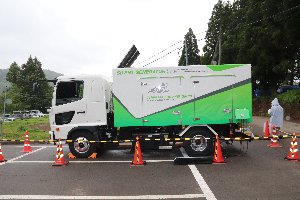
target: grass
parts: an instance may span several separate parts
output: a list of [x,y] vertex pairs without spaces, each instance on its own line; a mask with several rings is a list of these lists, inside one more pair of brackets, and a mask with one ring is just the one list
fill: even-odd
[[28,131],[30,140],[47,140],[49,139],[49,135],[48,130],[50,129],[49,127],[49,123],[48,116],[44,117],[36,118],[22,119],[24,120],[18,119],[12,122],[4,122],[2,125],[2,133],[0,129],[1,136],[0,134],[0,139],[12,139],[19,140],[24,139],[24,134],[26,130]]

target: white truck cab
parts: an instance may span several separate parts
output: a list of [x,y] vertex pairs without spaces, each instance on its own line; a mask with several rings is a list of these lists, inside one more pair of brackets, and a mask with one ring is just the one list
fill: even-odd
[[103,76],[80,75],[75,78],[71,76],[62,76],[57,78],[57,82],[55,85],[53,94],[52,107],[48,110],[51,129],[51,133],[52,139],[57,139],[59,138],[64,139],[69,138],[72,129],[77,129],[81,127],[91,127],[107,125],[107,114],[111,109],[111,83]]

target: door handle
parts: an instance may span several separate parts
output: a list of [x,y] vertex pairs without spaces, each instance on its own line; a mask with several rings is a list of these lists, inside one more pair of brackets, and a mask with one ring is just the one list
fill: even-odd
[[145,119],[141,120],[144,122],[148,122],[149,121]]
[[78,111],[77,114],[85,114],[85,111]]

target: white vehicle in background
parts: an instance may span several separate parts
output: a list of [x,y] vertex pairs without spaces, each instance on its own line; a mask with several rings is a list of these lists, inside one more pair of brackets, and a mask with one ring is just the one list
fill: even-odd
[[30,111],[30,116],[33,117],[43,117],[46,115],[41,112],[42,111],[36,110],[30,110],[29,113]]
[[9,114],[5,114],[4,117],[4,122],[10,122],[15,120],[16,118],[12,116]]
[[17,119],[23,119],[23,116],[22,111],[13,111],[13,117]]

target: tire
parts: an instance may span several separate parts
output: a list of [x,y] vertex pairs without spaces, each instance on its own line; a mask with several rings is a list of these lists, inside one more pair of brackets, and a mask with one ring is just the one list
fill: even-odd
[[[209,156],[213,156],[214,145],[213,144],[212,134],[207,127],[194,127],[193,129],[188,131],[184,136],[186,138],[190,138],[192,139],[184,141],[184,147],[187,153],[190,157],[198,157]],[[197,138],[196,140],[192,138]],[[210,138],[211,139],[206,139],[206,138]]]
[[[92,143],[88,141],[94,141],[96,140],[94,136],[89,131],[85,130],[80,130],[73,133],[72,133],[70,138],[72,141],[73,142],[69,143],[69,148],[71,153],[78,158],[87,158],[95,152],[96,152],[96,147],[97,147],[96,143]],[[76,140],[79,140],[79,142],[76,142]]]

